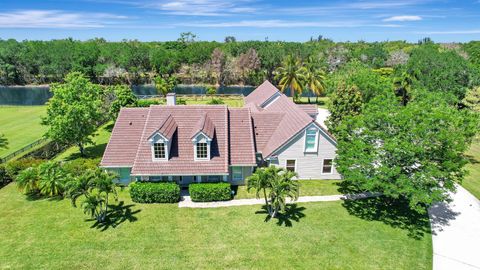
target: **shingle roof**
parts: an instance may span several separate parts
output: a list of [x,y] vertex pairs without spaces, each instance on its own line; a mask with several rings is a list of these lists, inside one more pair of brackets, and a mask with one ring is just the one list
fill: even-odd
[[230,126],[229,130],[230,146],[230,165],[247,165],[254,166],[256,165],[254,141],[252,127],[250,110],[246,108],[229,108],[229,120]]
[[149,109],[147,108],[123,108],[121,109],[114,127],[112,131],[112,135],[107,145],[100,165],[110,167],[131,167],[133,164],[142,134]]
[[271,137],[277,128],[280,122],[283,118],[285,114],[282,112],[252,112],[252,116],[254,128],[254,133],[256,145],[256,152],[262,152],[265,148]]
[[318,114],[318,110],[316,105],[314,104],[297,104],[301,109],[313,118],[315,118]]
[[[188,175],[211,174],[228,174],[228,160],[229,156],[228,139],[228,114],[226,106],[215,106],[211,105],[203,106],[186,106],[182,105],[172,106],[162,106],[156,105],[149,108],[147,118],[133,165],[132,171],[132,175]],[[176,132],[173,137],[168,161],[152,161],[151,146],[148,140],[148,136],[158,128],[154,125],[171,114],[177,125]],[[215,126],[215,131],[213,135],[213,140],[211,144],[211,159],[206,161],[194,161],[194,146],[191,140],[191,136],[198,123],[205,113]]]
[[205,135],[211,139],[213,138],[215,129],[215,125],[214,124],[208,116],[207,113],[203,113],[195,126],[192,131],[192,135],[191,138],[195,136],[200,132],[204,133]]
[[166,139],[171,140],[177,128],[177,125],[173,117],[172,117],[170,113],[169,115],[160,121],[159,128],[152,133],[149,137],[150,137],[158,133],[159,133],[166,138]]
[[266,80],[252,92],[246,97],[245,96],[244,100],[246,104],[253,103],[259,106],[261,105],[276,93],[280,91],[279,90],[267,80]]

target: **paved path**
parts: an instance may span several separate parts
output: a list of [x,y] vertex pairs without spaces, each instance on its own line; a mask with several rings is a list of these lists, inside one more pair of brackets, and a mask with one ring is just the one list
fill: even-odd
[[451,269],[455,270],[468,269],[480,269],[480,201],[462,187],[458,186],[456,193],[452,195],[453,202],[449,203],[442,203],[432,206],[429,211],[433,235],[432,234],[433,248],[433,270]]
[[[228,207],[234,206],[255,205],[263,204],[265,203],[264,199],[240,199],[228,201],[210,202],[192,202],[191,198],[186,193],[182,195],[182,200],[178,203],[179,207],[194,208],[205,208]],[[300,197],[296,202],[311,202],[330,201],[334,201],[350,199],[361,199],[376,196],[375,194],[367,193],[360,193],[362,194],[346,195],[340,195],[318,196],[304,196]],[[287,202],[291,202],[289,199]]]

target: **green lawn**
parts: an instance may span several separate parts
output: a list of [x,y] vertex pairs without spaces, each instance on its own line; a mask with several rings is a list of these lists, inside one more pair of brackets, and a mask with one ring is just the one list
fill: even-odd
[[[351,214],[358,206],[337,202],[302,203],[291,209],[290,216],[284,217],[279,225],[275,219],[264,223],[266,215],[260,206],[251,206],[205,209],[192,209],[178,208],[177,204],[167,205],[157,204],[149,205],[132,203],[126,191],[120,193],[120,204],[107,227],[96,227],[93,221],[88,221],[80,209],[73,208],[68,200],[28,200],[16,190],[13,183],[0,190],[0,259],[0,268],[9,269],[204,269],[232,268],[237,269],[380,269],[432,269],[432,249],[428,223],[423,226],[428,231],[421,237],[411,237],[400,221],[390,222],[374,214],[369,218],[364,210]],[[391,209],[381,213],[391,213]]]
[[[318,100],[317,106],[322,108],[326,108],[327,105],[326,104],[329,98],[327,97],[319,97]],[[297,104],[309,104],[308,99],[308,97],[300,97],[299,100],[296,101]],[[310,98],[310,103],[313,104],[315,104],[316,100],[315,96]]]
[[46,112],[46,106],[0,106],[0,133],[5,135],[9,142],[8,149],[0,149],[0,157],[3,157],[31,143],[36,140],[41,138],[44,133],[47,129],[47,127],[40,124],[41,118]]
[[[213,97],[205,96],[197,96],[199,97],[189,98],[181,98],[186,100],[187,105],[207,104],[212,98]],[[223,102],[227,105],[231,107],[242,107],[244,104],[243,98],[231,98],[215,97],[215,98],[223,100]]]
[[[300,196],[305,196],[328,195],[332,195],[341,194],[338,189],[340,188],[338,184],[342,181],[336,180],[299,180],[300,184]],[[255,198],[255,191],[247,192],[246,186],[239,186],[236,194],[234,199]]]
[[471,163],[467,165],[467,167],[469,174],[465,179],[461,185],[468,190],[475,196],[480,200],[480,139],[477,139],[472,145],[470,149],[467,153]]

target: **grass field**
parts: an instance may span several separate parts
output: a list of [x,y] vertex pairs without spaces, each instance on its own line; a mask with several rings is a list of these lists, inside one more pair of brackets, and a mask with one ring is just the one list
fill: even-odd
[[470,149],[467,153],[467,155],[470,160],[470,164],[467,165],[467,170],[468,168],[469,173],[461,185],[468,190],[475,196],[480,200],[480,139],[477,139],[472,145]]
[[44,133],[47,129],[47,127],[40,124],[41,118],[46,112],[46,106],[0,106],[0,133],[5,135],[9,142],[8,149],[0,149],[0,157],[3,157],[31,143],[36,140],[41,138]]
[[[299,180],[300,184],[300,196],[309,196],[328,195],[332,195],[341,194],[339,190],[339,183],[342,181],[336,180]],[[246,186],[239,186],[234,199],[255,198],[255,189],[248,193]]]
[[[319,97],[318,100],[317,106],[322,108],[326,108],[327,106],[328,97]],[[308,97],[300,97],[299,100],[296,101],[297,104],[309,104],[308,99]],[[316,100],[315,96],[310,98],[310,103],[313,104],[315,104]]]
[[28,200],[16,190],[13,183],[0,190],[0,255],[0,268],[9,269],[195,269],[279,269],[432,269],[432,250],[428,222],[423,224],[421,230],[427,230],[423,236],[412,237],[401,221],[389,222],[388,218],[374,213],[369,219],[365,217],[365,210],[352,214],[356,206],[338,202],[302,203],[290,209],[288,214],[279,220],[265,221],[266,215],[260,206],[251,206],[205,209],[190,209],[180,208],[176,205],[155,204],[151,205],[131,203],[127,191],[121,192],[119,206],[110,215],[110,223],[106,226],[97,226],[84,215],[81,209],[73,208],[68,200]]

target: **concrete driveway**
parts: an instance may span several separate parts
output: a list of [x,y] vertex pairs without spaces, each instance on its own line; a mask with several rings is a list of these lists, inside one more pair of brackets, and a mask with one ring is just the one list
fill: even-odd
[[433,206],[429,209],[429,213],[432,229],[433,253],[433,269],[436,270],[450,269],[454,270],[469,269],[480,269],[480,201],[461,186],[457,186],[457,192],[451,196],[453,200],[451,203],[441,203]]

